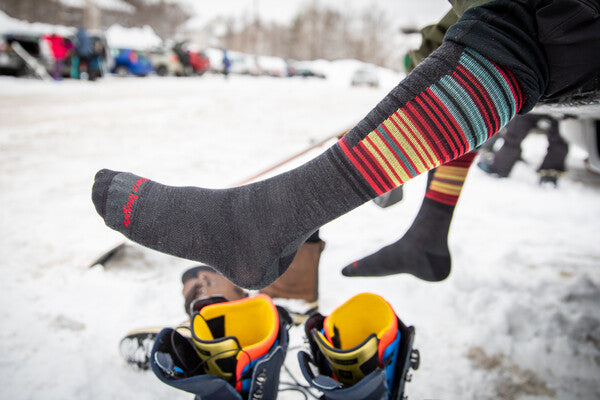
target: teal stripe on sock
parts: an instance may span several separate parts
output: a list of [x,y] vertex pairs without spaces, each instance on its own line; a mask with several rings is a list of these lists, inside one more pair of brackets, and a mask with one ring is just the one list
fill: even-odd
[[490,97],[498,113],[501,126],[504,126],[510,119],[510,110],[506,103],[506,100],[501,92],[502,90],[497,81],[476,61],[468,53],[464,53],[460,61],[462,65],[472,73],[478,80],[482,82]]
[[480,54],[472,49],[465,49],[465,52],[474,58],[476,58],[479,62],[487,67],[487,70],[492,72],[492,73],[501,84],[501,89],[509,100],[509,106],[508,104],[509,114],[508,119],[502,122],[502,126],[509,122],[512,117],[516,114],[516,103],[514,99],[512,91],[508,83],[503,76],[492,63]]
[[446,96],[444,92],[434,85],[430,88],[432,91],[448,109],[457,122],[469,144],[469,148],[472,149],[476,146],[475,139],[475,134],[466,121],[462,116],[462,113],[458,110],[456,108],[451,100]]
[[437,84],[444,88],[450,95],[454,97],[461,106],[464,113],[469,120],[475,131],[476,142],[477,146],[486,141],[487,139],[487,128],[482,116],[479,111],[477,106],[463,87],[450,76],[443,76]]
[[385,130],[380,126],[377,129],[386,142],[391,146],[397,156],[401,159],[403,164],[405,168],[409,170],[411,176],[415,176],[419,174],[412,168],[412,167],[409,161],[406,157],[403,150],[400,149],[389,136]]

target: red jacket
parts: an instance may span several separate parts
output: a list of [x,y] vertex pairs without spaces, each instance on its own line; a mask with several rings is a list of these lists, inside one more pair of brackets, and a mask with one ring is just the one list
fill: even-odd
[[68,51],[67,47],[63,38],[55,34],[51,35],[44,35],[44,39],[48,42],[54,58],[58,60],[66,58]]

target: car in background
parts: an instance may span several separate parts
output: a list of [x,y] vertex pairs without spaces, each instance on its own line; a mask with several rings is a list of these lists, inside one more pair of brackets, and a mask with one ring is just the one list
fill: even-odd
[[34,58],[39,59],[41,56],[40,40],[39,35],[12,33],[6,33],[1,35],[0,40],[0,74],[5,75],[22,76],[31,72],[29,67],[25,62],[12,48],[12,43],[17,42]]
[[351,81],[351,86],[360,86],[379,87],[379,80],[376,72],[374,69],[366,68],[359,68],[353,73]]
[[187,76],[191,74],[191,68],[186,68],[177,55],[173,50],[166,48],[157,48],[150,50],[149,54],[151,63],[156,74],[160,76]]
[[193,72],[199,75],[202,75],[209,70],[211,66],[210,61],[206,54],[201,51],[192,51],[188,51],[189,62],[193,69]]
[[110,72],[122,77],[130,75],[141,76],[145,76],[153,72],[153,67],[145,52],[132,49],[112,49],[112,52],[114,61],[114,65]]
[[306,78],[313,77],[323,79],[327,76],[323,73],[314,69],[310,63],[293,61],[288,61],[287,66],[288,72],[288,76],[297,76]]
[[284,77],[288,76],[288,65],[284,59],[282,58],[270,56],[261,56],[257,58],[257,63],[262,75],[274,77]]

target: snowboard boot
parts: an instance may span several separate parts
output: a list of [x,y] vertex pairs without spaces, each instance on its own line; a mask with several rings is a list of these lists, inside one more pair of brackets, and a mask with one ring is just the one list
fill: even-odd
[[192,316],[201,306],[216,302],[215,299],[222,299],[219,301],[232,301],[241,299],[249,296],[243,289],[237,286],[210,267],[205,265],[200,265],[189,269],[183,273],[182,278],[183,287],[182,292],[185,302],[184,306],[187,314]]
[[320,256],[325,246],[325,241],[319,240],[312,242],[308,241],[302,244],[295,256],[289,268],[283,275],[270,285],[265,288],[260,290],[260,293],[266,294],[272,298],[277,304],[286,308],[292,316],[294,324],[298,325],[304,322],[312,312],[318,311],[318,277]]
[[[402,398],[409,368],[417,369],[419,361],[418,351],[412,349],[415,331],[413,327],[408,327],[397,317],[392,308],[384,299],[377,295],[369,293],[362,293],[353,297],[335,310],[327,317],[315,313],[306,321],[305,330],[309,342],[311,354],[302,351],[297,353],[302,373],[311,386],[323,392],[325,400],[391,399],[398,400]],[[314,373],[310,364],[315,365],[318,375]]]
[[288,345],[288,330],[291,319],[285,310],[275,306],[271,299],[265,295],[259,294],[234,301],[209,304],[199,309],[192,317],[191,326],[192,339],[188,339],[171,328],[162,329],[155,341],[150,358],[151,367],[156,376],[163,382],[173,387],[195,394],[197,399],[226,400],[275,399],[278,392],[280,369],[283,364]]
[[564,174],[564,171],[561,171],[553,169],[541,169],[538,171],[539,177],[539,186],[548,186],[556,188],[558,187],[558,181],[560,177]]

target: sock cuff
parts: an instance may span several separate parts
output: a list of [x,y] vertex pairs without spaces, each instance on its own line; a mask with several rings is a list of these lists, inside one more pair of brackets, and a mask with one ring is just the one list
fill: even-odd
[[422,207],[420,208],[434,208],[440,210],[445,213],[449,213],[451,216],[455,208],[455,205],[453,205],[446,203],[440,202],[434,199],[432,199],[426,196],[423,200]]
[[434,201],[451,206],[455,206],[459,198],[471,165],[478,152],[474,151],[464,155],[458,159],[443,165],[435,169],[429,181],[425,197]]

